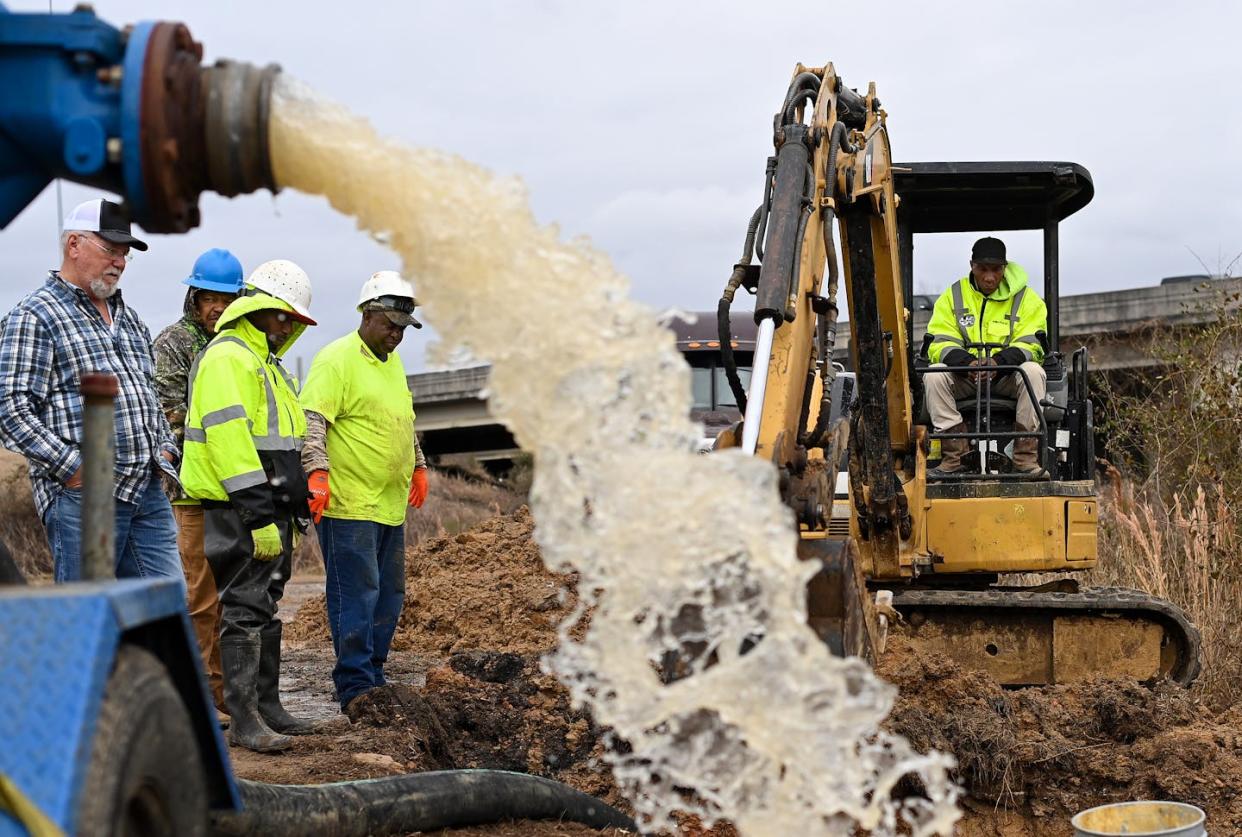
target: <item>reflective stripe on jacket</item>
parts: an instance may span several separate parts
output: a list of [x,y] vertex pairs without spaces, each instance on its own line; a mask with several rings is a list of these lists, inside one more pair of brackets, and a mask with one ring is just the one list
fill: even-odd
[[[306,430],[305,417],[298,400],[296,384],[269,350],[265,334],[246,319],[245,314],[267,309],[291,310],[285,303],[262,293],[238,298],[220,317],[217,335],[197,359],[191,371],[190,404],[185,426],[182,483],[189,496],[206,501],[228,501],[252,530],[274,522],[279,512],[306,518],[306,478],[300,464],[300,450]],[[278,354],[284,354],[306,327],[298,323]]]
[[1047,309],[1042,299],[1029,287],[1026,271],[1018,264],[1009,261],[1000,285],[991,295],[985,297],[972,283],[968,274],[943,292],[936,302],[927,331],[934,337],[927,353],[931,363],[939,363],[945,353],[955,348],[963,349],[976,358],[982,352],[978,349],[966,348],[966,343],[992,343],[1019,349],[1027,360],[1042,362],[1043,349],[1036,335],[1040,331],[1046,331]]

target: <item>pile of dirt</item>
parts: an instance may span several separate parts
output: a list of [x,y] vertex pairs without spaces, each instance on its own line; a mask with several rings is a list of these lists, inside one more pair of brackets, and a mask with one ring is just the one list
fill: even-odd
[[412,758],[420,769],[486,768],[528,773],[558,780],[615,805],[625,805],[606,766],[601,761],[601,732],[585,711],[571,708],[567,690],[553,677],[540,672],[537,658],[502,652],[478,652],[454,654],[445,665],[429,671],[423,688],[392,684],[369,692],[350,705],[350,715],[355,723],[383,729],[389,746],[397,744],[394,762]]
[[1242,834],[1242,711],[1214,714],[1191,693],[1171,684],[1145,685],[1131,682],[1100,680],[1082,684],[1006,690],[987,674],[965,670],[942,655],[917,653],[900,633],[890,637],[890,647],[877,671],[901,691],[885,727],[908,738],[918,750],[936,749],[957,756],[960,780],[969,795],[962,834],[1044,835],[1069,833],[1068,817],[1091,806],[1142,799],[1167,799],[1194,804],[1206,810],[1211,832]]
[[[527,507],[522,507],[512,514],[493,518],[464,533],[430,539],[406,554],[406,599],[392,647],[393,652],[409,652],[442,659],[457,652],[483,650],[533,656],[551,651],[557,646],[557,627],[576,604],[576,573],[558,574],[547,571],[533,536],[534,522]],[[329,642],[326,608],[322,595],[304,604],[286,631],[286,637],[294,641]]]
[[[1069,816],[1094,805],[1139,799],[1168,799],[1196,804],[1207,811],[1212,832],[1242,834],[1242,710],[1217,715],[1181,687],[1109,681],[1043,688],[1004,690],[987,674],[965,670],[944,656],[917,653],[898,628],[878,673],[899,688],[899,696],[885,727],[910,739],[917,749],[949,752],[958,759],[965,817],[959,832],[962,836],[1046,837],[1069,834]],[[394,654],[424,660],[425,686],[376,697],[349,732],[369,730],[368,747],[378,759],[345,765],[349,771],[381,772],[459,767],[484,767],[524,771],[556,779],[625,808],[602,756],[601,732],[586,713],[572,708],[563,685],[540,671],[537,658],[557,645],[557,626],[575,606],[575,576],[547,572],[534,541],[531,514],[524,508],[460,534],[430,539],[407,554],[406,603],[394,644]],[[320,646],[329,641],[321,596],[304,605],[285,635]]]

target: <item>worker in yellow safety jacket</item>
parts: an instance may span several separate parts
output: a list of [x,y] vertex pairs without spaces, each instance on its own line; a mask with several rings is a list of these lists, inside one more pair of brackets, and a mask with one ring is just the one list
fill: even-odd
[[224,679],[224,700],[231,719],[230,741],[264,753],[292,746],[288,735],[310,732],[314,725],[288,715],[279,700],[281,622],[274,616],[291,568],[294,541],[309,525],[307,482],[299,457],[307,426],[294,381],[279,361],[309,324],[316,324],[309,314],[311,287],[306,273],[292,261],[277,260],[263,263],[249,276],[240,296],[219,315],[216,335],[191,368],[189,408],[185,423],[184,458],[180,476],[185,491],[203,506],[204,550],[216,581],[222,606],[220,650]]
[[[1046,393],[1046,374],[1042,365],[1044,350],[1036,333],[1046,330],[1047,311],[1044,301],[1029,287],[1027,273],[1020,265],[1007,260],[1004,242],[988,236],[977,241],[972,250],[969,274],[946,289],[936,301],[927,330],[932,339],[928,351],[929,367],[923,377],[925,400],[936,433],[964,433],[968,432],[955,400],[974,395],[979,387],[988,382],[991,394],[1016,399],[1015,431],[1033,432],[1039,429],[1038,405]],[[961,472],[969,444],[966,438],[946,438],[941,441],[942,460],[938,467],[927,472],[933,480]],[[1039,439],[1033,436],[1015,439],[1012,459],[1015,472],[1045,476],[1038,462]],[[990,369],[997,366],[1020,366],[1021,373]],[[960,372],[937,371],[948,367],[970,367]],[[977,348],[969,344],[996,344],[994,348]],[[1022,376],[1030,383],[1029,391]]]
[[357,329],[327,346],[314,357],[301,398],[309,426],[301,461],[308,474],[310,501],[325,565],[328,623],[337,659],[332,678],[342,711],[353,720],[374,697],[358,700],[386,683],[384,667],[404,602],[404,528],[408,507],[421,507],[428,493],[427,464],[416,437],[412,399],[402,362],[396,351],[408,327],[422,328],[413,314],[417,303],[411,282],[393,271],[378,271],[363,284],[357,308],[362,318]]

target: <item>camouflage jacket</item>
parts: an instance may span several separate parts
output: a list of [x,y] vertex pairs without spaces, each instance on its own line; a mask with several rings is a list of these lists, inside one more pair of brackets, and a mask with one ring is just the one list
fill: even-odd
[[[210,341],[211,335],[187,313],[180,320],[165,328],[157,337],[154,342],[156,392],[173,434],[179,453],[183,447],[185,423],[188,407],[189,372],[195,359]],[[178,487],[166,484],[165,488],[172,500],[184,498]]]

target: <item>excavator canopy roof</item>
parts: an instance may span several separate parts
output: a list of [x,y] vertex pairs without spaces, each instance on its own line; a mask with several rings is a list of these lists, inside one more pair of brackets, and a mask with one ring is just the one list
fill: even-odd
[[1049,220],[1060,221],[1085,206],[1093,198],[1094,188],[1090,174],[1083,166],[1070,162],[1026,161],[1022,162],[926,162],[894,164],[895,188],[901,199],[899,215],[912,234],[927,233],[1043,229]]

